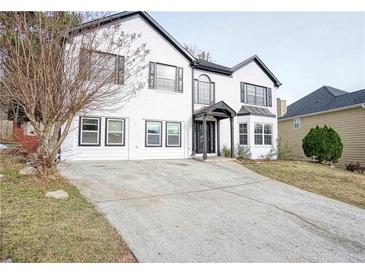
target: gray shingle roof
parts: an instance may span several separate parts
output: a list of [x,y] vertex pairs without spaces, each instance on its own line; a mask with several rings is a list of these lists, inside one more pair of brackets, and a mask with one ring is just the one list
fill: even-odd
[[273,82],[276,87],[278,87],[282,84],[268,68],[263,62],[257,55],[253,55],[247,59],[242,62],[231,68],[214,63],[203,60],[197,60],[195,64],[195,67],[199,69],[215,72],[230,75],[241,68],[251,63],[251,62],[255,62],[264,72]]
[[353,92],[348,92],[328,86],[324,86],[288,106],[286,114],[278,119],[282,119],[314,113],[354,105],[365,103],[365,89],[360,90]]
[[251,115],[263,116],[270,117],[276,117],[276,115],[270,112],[268,109],[259,107],[249,106],[242,105],[241,108],[237,114],[238,116]]

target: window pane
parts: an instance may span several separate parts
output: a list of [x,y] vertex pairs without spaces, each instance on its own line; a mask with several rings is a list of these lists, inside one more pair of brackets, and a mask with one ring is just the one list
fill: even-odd
[[162,90],[171,91],[175,91],[175,80],[166,79],[157,77],[156,80],[156,88]]
[[205,82],[209,83],[210,82],[209,78],[205,75],[201,75],[199,78],[200,83],[201,82]]
[[199,98],[199,103],[204,104],[210,104],[210,83],[204,82],[200,82],[199,80],[198,84]]
[[122,131],[123,129],[123,121],[113,120],[108,120],[108,131]]
[[264,144],[267,145],[271,145],[272,143],[272,135],[265,135],[264,138]]
[[94,119],[84,118],[82,120],[83,124],[96,125],[98,124],[98,119]]
[[91,72],[90,76],[92,80],[97,81],[104,81],[108,79],[112,83],[114,83],[116,74],[115,75],[116,63],[116,55],[98,52],[93,52],[91,55]]
[[258,145],[262,145],[262,140],[263,142],[262,138],[262,135],[256,135],[255,133],[255,144]]
[[263,133],[262,128],[262,124],[255,124],[255,133],[259,133],[262,134]]
[[156,88],[159,89],[169,91],[175,91],[176,89],[176,67],[159,64],[156,64],[156,77],[157,75],[156,82]]
[[247,145],[247,140],[248,142],[247,136],[248,135],[240,135],[240,145]]
[[147,130],[148,134],[160,134],[161,130],[161,124],[159,123],[154,123],[150,122],[148,123],[147,124]]
[[176,135],[180,134],[180,124],[167,123],[168,130],[168,134],[178,134]]
[[179,146],[180,144],[180,136],[178,135],[169,135],[168,138],[168,145],[174,145]]
[[160,143],[160,135],[148,135],[147,138],[147,142],[148,140],[147,144],[150,145],[159,145]]
[[270,125],[265,125],[264,128],[264,133],[267,134],[271,134],[272,132],[272,126]]
[[240,134],[247,134],[247,124],[240,124],[239,126],[239,130]]
[[121,133],[108,133],[108,144],[122,144],[123,142],[123,134]]
[[82,127],[82,130],[96,131],[98,130],[98,126],[96,125],[85,125],[85,123]]
[[176,67],[159,64],[157,64],[157,77],[169,79],[175,80],[176,78]]
[[98,132],[82,132],[82,144],[97,144],[98,142]]

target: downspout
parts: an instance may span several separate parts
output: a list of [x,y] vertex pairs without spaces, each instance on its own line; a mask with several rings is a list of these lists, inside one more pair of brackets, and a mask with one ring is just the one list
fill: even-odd
[[191,104],[192,108],[191,107],[192,113],[192,134],[191,138],[192,144],[192,149],[191,158],[195,158],[195,152],[194,137],[195,133],[194,120],[194,86],[194,72],[196,64],[196,62],[194,61],[191,62],[192,72],[192,78],[191,76],[192,82],[192,100]]

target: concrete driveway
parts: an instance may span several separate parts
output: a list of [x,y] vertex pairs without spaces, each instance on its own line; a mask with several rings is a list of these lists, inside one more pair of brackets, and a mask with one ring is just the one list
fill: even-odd
[[202,162],[191,160],[159,160],[157,161],[92,161],[61,163],[60,168],[62,174],[69,178],[92,203],[104,214],[120,233],[140,262],[365,262],[365,210],[292,187],[269,179],[252,172],[235,162]]

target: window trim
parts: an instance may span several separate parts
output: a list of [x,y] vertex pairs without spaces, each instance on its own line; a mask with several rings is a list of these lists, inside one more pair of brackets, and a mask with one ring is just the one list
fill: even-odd
[[[105,146],[125,146],[125,118],[118,118],[109,117],[105,118]],[[121,121],[123,122],[122,133],[123,134],[122,143],[116,144],[111,143],[113,144],[108,144],[108,121],[110,120]]]
[[[246,122],[240,122],[239,125],[239,129],[238,127],[239,133],[239,145],[242,146],[248,146],[249,142],[249,130],[248,123]],[[241,135],[246,135],[247,137],[247,144],[242,144],[240,143],[241,137],[240,139]],[[240,125],[244,125],[244,124],[246,125],[247,133],[245,133],[241,134],[240,131]]]
[[[79,67],[81,64],[82,56],[82,52],[91,52],[91,54],[89,58],[90,59],[88,64],[83,64],[86,65],[91,66],[92,57],[91,55],[96,53],[97,54],[102,54],[106,55],[113,56],[114,60],[114,73],[113,82],[107,84],[114,85],[124,86],[125,74],[125,57],[122,55],[117,54],[108,52],[104,52],[99,50],[93,50],[84,48],[80,48],[80,54]],[[122,69],[123,73],[123,79],[120,79],[119,70],[120,59],[124,60],[123,61],[123,65]],[[99,81],[95,81],[91,79],[90,72],[87,72],[87,75],[86,80],[90,82],[101,82]]]
[[[293,128],[296,129],[300,129],[301,127],[301,122],[300,118],[294,118],[293,121]],[[296,127],[296,119],[298,121],[298,125],[300,126]]]
[[[215,91],[216,89],[215,84],[207,74],[202,74],[198,76],[200,77],[194,78],[194,81],[197,81],[196,90],[194,90],[194,99],[193,97],[194,103],[194,104],[207,105],[211,105],[215,103]],[[209,85],[209,99],[210,103],[203,103],[199,102],[199,82],[206,83],[210,84]],[[206,76],[209,80],[209,82],[203,81],[201,81],[198,79],[202,76]],[[194,85],[194,89],[195,89],[195,83]]]
[[[162,141],[163,127],[163,123],[162,121],[154,120],[145,120],[145,147],[162,147]],[[159,145],[152,145],[148,144],[148,130],[147,126],[149,122],[154,123],[159,123],[161,125],[160,136],[159,141],[160,141]]]
[[[254,125],[254,146],[263,146],[267,147],[268,146],[272,146],[273,144],[273,129],[274,131],[273,123],[257,122],[255,122]],[[259,135],[260,134],[256,134],[255,131],[256,125],[260,124],[262,128],[262,134],[261,132],[262,140],[262,144],[256,144],[255,135]],[[265,125],[267,125],[271,126],[271,134],[266,134],[265,133]],[[271,144],[265,144],[265,136],[266,135],[266,136],[271,135]]]
[[[150,88],[153,89],[158,90],[166,92],[170,92],[183,93],[183,91],[178,91],[178,71],[179,67],[175,65],[166,64],[166,63],[155,62],[154,73],[154,88]],[[168,90],[164,90],[157,87],[157,70],[158,72],[157,66],[160,65],[167,66],[175,68],[175,87],[174,91]]]
[[[267,103],[267,97],[268,87],[247,82],[240,82],[243,83],[243,94],[242,96],[242,91],[240,86],[240,97],[241,103],[247,104],[248,105],[252,105],[262,107],[268,107]],[[255,102],[254,104],[248,103],[247,89],[246,85],[250,85],[255,86]],[[264,96],[263,95],[264,100],[264,104],[262,105],[258,105],[256,102],[256,96],[257,98],[256,91],[256,87],[260,87],[265,89]]]
[[[181,147],[182,145],[182,122],[168,121],[166,121],[165,124],[165,147]],[[168,142],[168,135],[169,137],[168,130],[168,124],[179,124],[180,128],[179,133],[179,145],[169,145]]]
[[[78,142],[78,146],[101,146],[101,141],[100,143],[101,135],[101,117],[89,116],[79,116],[79,131]],[[83,133],[82,126],[82,120],[85,119],[94,119],[98,120],[98,130],[96,131],[98,134],[98,140],[97,144],[84,144],[80,141],[82,141],[82,131]],[[94,130],[93,132],[95,132]]]

